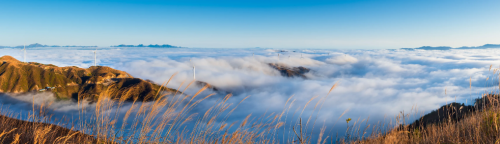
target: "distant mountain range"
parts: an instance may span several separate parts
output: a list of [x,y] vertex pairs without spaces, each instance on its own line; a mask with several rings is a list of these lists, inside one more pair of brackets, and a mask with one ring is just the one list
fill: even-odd
[[157,45],[159,44],[153,45],[151,44],[146,46],[146,45],[141,44],[137,45],[130,45],[120,44],[122,45],[114,46],[110,46],[113,47],[143,47],[158,48],[183,48],[183,47],[168,45],[170,44]]
[[409,50],[418,50],[416,49],[425,50],[442,50],[459,49],[481,49],[496,48],[500,48],[500,44],[485,44],[485,45],[473,47],[468,47],[464,46],[462,47],[454,48],[447,46],[437,46],[439,47],[424,46],[417,48],[402,48],[400,49]]
[[51,45],[45,45],[37,43],[33,43],[35,44],[32,44],[24,46],[25,45],[17,46],[0,46],[0,48],[24,48],[24,47],[28,48],[43,47],[98,47],[96,46],[80,46],[72,45],[74,46],[67,45],[67,46]]
[[[50,45],[45,45],[37,43],[33,43],[35,44],[32,44],[24,46],[25,45],[17,46],[0,46],[0,48],[22,48],[26,47],[27,48],[44,47],[99,47],[97,46],[80,46],[72,45],[74,46],[66,45],[68,46]],[[141,44],[137,45],[130,45],[120,44],[122,45],[112,46],[110,47],[142,47],[159,48],[182,48],[184,47],[175,46],[167,44],[159,45],[158,44],[152,45],[154,44],[146,45]]]
[[[486,45],[478,46],[470,46],[472,47],[464,46],[456,48],[455,48],[448,46],[439,46],[435,47],[429,46],[424,46],[416,48],[401,48],[399,49],[408,50],[440,50],[461,49],[481,49],[496,48],[500,48],[500,44],[484,44]],[[121,45],[111,46],[109,47],[136,47],[161,48],[187,48],[185,47],[175,46],[167,44],[159,45],[158,44],[152,45],[154,44],[146,45],[141,44],[137,45],[131,45],[119,44]],[[49,45],[45,45],[37,43],[33,43],[35,44],[26,45],[26,48],[45,47],[99,47],[97,46],[74,46],[76,45],[71,46],[67,45],[68,46]],[[0,48],[22,48],[25,46],[13,46],[15,47],[9,46],[0,46]]]

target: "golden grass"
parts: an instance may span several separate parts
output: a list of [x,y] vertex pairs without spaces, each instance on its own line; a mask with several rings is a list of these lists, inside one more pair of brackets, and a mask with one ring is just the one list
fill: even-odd
[[491,143],[491,144],[500,142],[500,133],[499,129],[500,119],[499,120],[500,109],[498,103],[479,111],[475,112],[468,115],[464,115],[460,121],[455,121],[450,118],[443,122],[429,125],[424,127],[423,126],[413,127],[405,126],[392,128],[388,133],[374,133],[371,137],[364,139],[359,139],[351,141],[344,140],[340,143],[351,143],[368,144],[377,143],[384,144],[388,143],[392,144],[397,143]]
[[[209,98],[213,98],[214,94],[209,94],[203,97],[198,96],[211,85],[206,85],[193,95],[186,95],[185,91],[194,81],[185,86],[184,90],[169,95],[160,93],[154,96],[155,101],[151,102],[141,101],[136,97],[133,102],[128,103],[129,108],[121,118],[115,111],[121,108],[130,97],[127,91],[122,97],[112,100],[106,95],[113,92],[102,93],[95,104],[95,110],[90,112],[84,101],[80,98],[78,99],[79,119],[76,124],[66,125],[69,129],[41,122],[47,122],[56,123],[50,117],[45,115],[45,109],[51,104],[33,105],[33,112],[38,111],[40,112],[30,114],[29,122],[15,119],[8,117],[16,117],[12,114],[4,113],[0,114],[0,143],[31,143],[35,144],[56,143],[176,143],[203,144],[215,143],[226,144],[238,143],[253,144],[289,143],[306,144],[315,143],[319,144],[332,143],[473,143],[500,143],[500,104],[496,95],[484,95],[488,102],[478,100],[483,107],[466,115],[461,115],[461,121],[454,121],[450,116],[445,122],[427,125],[407,125],[411,113],[402,112],[394,117],[372,125],[368,123],[369,119],[346,119],[346,131],[344,136],[333,135],[332,129],[335,125],[349,110],[345,110],[331,127],[321,126],[319,130],[315,130],[319,113],[330,92],[336,88],[338,83],[334,84],[325,96],[314,96],[302,107],[292,110],[292,106],[295,102],[292,96],[287,99],[282,112],[269,114],[265,113],[259,116],[249,114],[241,122],[228,122],[229,117],[241,103],[251,96],[247,96],[235,105],[228,102],[233,95],[229,94],[219,100],[203,113],[199,114],[190,112],[198,105]],[[317,100],[310,115],[303,116],[304,112],[313,100]],[[415,116],[418,111],[415,106],[412,110]],[[164,82],[162,87],[167,85],[175,74],[168,81]],[[65,121],[57,122],[64,125]],[[184,81],[178,88],[182,88]],[[454,111],[464,110],[460,108]]]

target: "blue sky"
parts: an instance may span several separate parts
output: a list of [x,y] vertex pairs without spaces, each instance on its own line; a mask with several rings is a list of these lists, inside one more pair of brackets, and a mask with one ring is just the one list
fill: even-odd
[[500,1],[423,0],[388,0],[372,1],[352,0],[306,1],[284,0],[201,1],[197,0],[168,1],[152,0],[90,0],[52,1],[6,0],[0,2],[0,45],[11,46],[34,43],[53,45],[90,45],[107,46],[121,44],[169,44],[188,47],[215,48],[237,48],[260,47],[285,48],[311,48],[368,49],[431,46],[475,46],[489,43],[500,44],[500,22],[498,18]]

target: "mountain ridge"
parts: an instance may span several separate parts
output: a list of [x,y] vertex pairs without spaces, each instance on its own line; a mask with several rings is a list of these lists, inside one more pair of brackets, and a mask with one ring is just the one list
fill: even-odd
[[112,98],[119,99],[123,97],[128,97],[127,100],[131,101],[135,99],[148,101],[156,95],[158,91],[173,92],[177,90],[157,85],[150,81],[135,78],[129,74],[123,71],[117,70],[104,66],[92,66],[86,69],[73,66],[63,67],[59,67],[49,64],[43,64],[35,62],[24,63],[10,56],[2,56],[0,59],[0,93],[20,93],[34,91],[53,91],[58,97],[65,98],[73,98],[77,99],[84,98],[94,100],[106,92]]
[[438,46],[434,47],[430,46],[424,46],[416,48],[401,48],[399,49],[410,50],[414,50],[418,49],[425,50],[443,50],[460,49],[481,49],[496,48],[500,48],[500,44],[485,44],[481,46],[464,46],[455,48],[448,46]]

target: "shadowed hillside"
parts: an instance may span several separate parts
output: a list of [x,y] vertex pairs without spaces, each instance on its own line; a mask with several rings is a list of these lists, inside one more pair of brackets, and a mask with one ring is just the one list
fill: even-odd
[[409,129],[422,128],[427,127],[428,125],[445,123],[446,122],[456,122],[461,120],[472,114],[472,113],[493,107],[498,107],[497,102],[500,99],[499,95],[489,94],[490,95],[485,95],[481,98],[475,99],[475,106],[470,105],[466,105],[454,102],[443,106],[436,110],[434,110],[427,114],[421,117],[414,122],[409,125]]
[[[362,138],[352,138],[354,139],[347,138],[340,140],[339,143],[357,143],[361,144],[366,143],[422,143],[499,143],[500,133],[500,96],[497,94],[487,94],[475,100],[474,106],[468,106],[463,104],[455,103],[448,104],[434,111],[425,115],[409,125],[401,125],[391,128],[386,132],[377,129],[370,137]],[[398,115],[397,118],[401,118],[408,115]]]
[[[33,91],[52,91],[58,98],[89,98],[94,101],[104,90],[112,91],[108,94],[113,98],[117,98],[128,97],[124,99],[131,101],[136,97],[140,100],[150,100],[160,90],[160,86],[151,82],[136,78],[123,71],[113,69],[109,67],[101,66],[92,66],[86,69],[73,66],[65,67],[59,67],[52,65],[42,64],[34,62],[25,63],[17,60],[10,56],[4,56],[0,58],[0,92],[9,93],[19,93]],[[174,92],[177,90],[164,87],[165,88],[161,88],[167,92]]]
[[30,122],[7,117],[0,114],[0,130],[3,131],[0,136],[0,143],[22,143],[20,144],[29,143],[97,143],[97,139],[90,135],[84,134],[80,132],[72,130],[55,125],[48,124],[42,123]]
[[281,73],[282,76],[287,77],[296,77],[307,78],[304,74],[309,72],[311,70],[309,69],[301,66],[299,67],[290,67],[286,65],[282,64],[274,63],[269,63],[268,65],[273,68],[277,70]]

